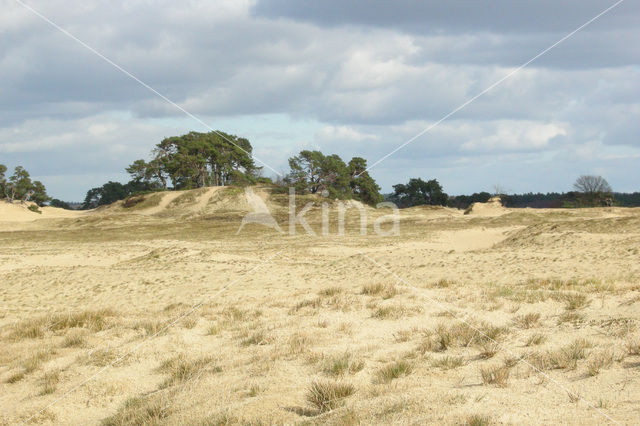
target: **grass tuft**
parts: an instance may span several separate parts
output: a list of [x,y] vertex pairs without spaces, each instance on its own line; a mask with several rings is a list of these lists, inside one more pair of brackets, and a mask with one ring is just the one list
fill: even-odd
[[547,337],[543,334],[539,333],[537,333],[530,335],[527,339],[524,346],[530,346],[539,345],[545,342]]
[[331,356],[329,358],[325,359],[321,366],[321,371],[326,374],[332,376],[342,376],[348,373],[350,374],[354,374],[360,371],[364,368],[364,361],[360,360],[354,359],[353,355],[348,352],[344,352],[344,353]]
[[590,359],[587,364],[587,371],[590,376],[595,376],[599,374],[602,369],[610,367],[614,360],[614,355],[612,351],[608,350],[604,350],[593,355]]
[[466,426],[487,426],[491,424],[491,420],[489,416],[476,414],[474,414],[469,416],[465,419],[463,424]]
[[465,361],[463,357],[459,356],[445,356],[433,361],[432,364],[433,367],[437,367],[445,370],[454,369],[464,365]]
[[52,371],[44,374],[41,380],[41,383],[43,387],[39,395],[47,395],[55,392],[59,379],[60,371]]
[[376,383],[388,383],[392,381],[401,377],[409,375],[413,371],[413,366],[408,362],[404,360],[399,360],[386,365],[378,370],[376,373],[375,380]]
[[162,424],[164,419],[168,417],[170,413],[168,406],[168,401],[158,398],[151,399],[140,397],[138,398],[132,398],[127,400],[117,413],[101,421],[101,425],[106,426],[155,425]]
[[324,381],[314,381],[310,386],[307,392],[306,399],[311,405],[321,413],[324,413],[333,410],[342,404],[344,399],[355,393],[355,387],[350,384],[326,380]]
[[210,357],[204,357],[193,359],[188,359],[182,355],[165,360],[156,371],[163,373],[168,374],[169,378],[161,385],[161,388],[165,388],[188,381],[190,379],[200,375],[207,371],[218,372],[222,371],[221,367],[213,365],[214,358]]
[[519,315],[514,318],[514,323],[519,327],[524,329],[528,329],[539,325],[540,313],[529,313],[524,315]]
[[495,365],[497,366],[480,367],[480,373],[482,381],[485,385],[494,385],[500,387],[506,387],[508,380],[510,372],[510,368],[504,365]]

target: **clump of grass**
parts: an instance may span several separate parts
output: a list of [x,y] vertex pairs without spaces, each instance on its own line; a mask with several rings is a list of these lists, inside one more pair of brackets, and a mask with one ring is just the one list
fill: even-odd
[[7,378],[6,382],[10,384],[16,383],[24,379],[25,375],[26,375],[24,370],[22,369],[19,371],[14,373]]
[[156,336],[164,334],[168,331],[169,326],[169,322],[165,320],[155,319],[147,319],[136,322],[133,327],[136,330],[142,330],[145,332],[145,336]]
[[422,308],[416,307],[408,307],[397,305],[388,305],[377,307],[372,313],[372,317],[379,319],[398,319],[407,316],[415,314],[420,312]]
[[510,368],[506,366],[502,365],[494,365],[496,366],[480,367],[480,373],[482,381],[485,385],[493,385],[506,388],[510,372]]
[[363,286],[360,294],[372,296],[379,295],[384,299],[389,299],[393,297],[399,293],[399,291],[395,285],[391,284],[378,283],[374,283]]
[[342,292],[342,288],[335,286],[334,287],[330,287],[322,289],[318,294],[321,296],[328,297],[336,296]]
[[55,392],[57,385],[59,381],[60,371],[52,371],[44,374],[41,380],[42,388],[40,395],[47,395]]
[[127,400],[117,413],[105,419],[100,423],[104,426],[148,425],[157,425],[162,424],[164,419],[168,417],[170,413],[169,405],[168,401],[160,398],[149,398],[140,397]]
[[298,332],[290,336],[288,340],[289,353],[296,355],[300,354],[308,350],[311,344],[311,338],[306,334]]
[[196,376],[203,374],[206,370],[216,372],[222,371],[220,367],[213,365],[214,357],[204,357],[193,359],[188,359],[183,356],[178,356],[164,361],[157,370],[162,373],[169,374],[169,378],[161,385],[161,388],[166,388],[173,385],[185,382]]
[[587,371],[590,376],[594,376],[598,375],[601,369],[610,367],[614,360],[614,354],[609,350],[605,350],[596,354],[588,361],[587,366]]
[[443,278],[434,283],[434,287],[439,288],[447,288],[454,284],[454,281],[446,279]]
[[249,312],[240,309],[234,306],[230,306],[225,308],[221,313],[222,318],[227,321],[237,323],[246,320],[249,316]]
[[640,339],[630,339],[627,341],[626,348],[627,354],[630,355],[634,356],[640,355]]
[[454,369],[459,367],[465,364],[464,358],[460,356],[445,356],[440,358],[433,361],[431,366],[441,368],[445,370]]
[[342,404],[344,399],[352,395],[355,391],[355,387],[351,384],[326,380],[324,381],[313,381],[307,392],[306,399],[318,412],[322,413],[330,411],[336,408]]
[[243,346],[262,345],[266,345],[271,341],[264,330],[257,330],[251,334],[247,337],[241,340],[240,344]]
[[342,376],[348,373],[350,374],[354,374],[360,371],[364,368],[364,361],[355,359],[352,354],[348,352],[344,352],[344,353],[331,356],[324,360],[321,366],[321,371],[327,375],[336,376]]
[[525,346],[530,346],[539,345],[545,342],[547,337],[543,334],[539,333],[534,333],[528,337],[525,343]]
[[580,309],[585,307],[589,305],[590,301],[587,296],[581,293],[575,293],[565,292],[555,296],[556,299],[561,301],[565,303],[565,309],[571,311]]
[[64,348],[78,347],[82,347],[86,345],[86,341],[83,335],[79,333],[73,333],[66,336],[61,345]]
[[59,314],[52,316],[49,322],[48,329],[56,331],[71,328],[86,328],[95,331],[100,331],[106,329],[109,325],[108,318],[117,315],[112,309],[101,309],[99,310],[89,310],[64,314]]
[[559,353],[556,357],[557,363],[560,368],[568,368],[572,369],[576,367],[577,361],[586,358],[586,349],[591,348],[593,345],[585,339],[576,339],[574,342],[560,349]]
[[189,315],[182,319],[181,322],[182,327],[186,328],[187,329],[192,329],[196,326],[198,322],[198,317]]
[[99,349],[91,352],[85,356],[81,358],[82,362],[87,365],[92,365],[102,367],[119,364],[120,365],[124,364],[125,359],[128,358],[127,356],[123,357],[114,349],[107,348],[105,349]]
[[491,419],[488,415],[472,414],[474,415],[469,415],[464,421],[464,425],[467,426],[487,426],[491,424]]
[[527,313],[529,314],[519,315],[514,318],[514,323],[519,327],[524,329],[528,329],[539,325],[540,313]]
[[404,360],[400,360],[388,364],[379,369],[376,373],[375,382],[380,383],[388,383],[395,379],[408,375],[412,372],[413,366],[408,362]]
[[565,312],[559,316],[557,323],[560,325],[566,323],[571,323],[575,325],[576,325],[581,322],[584,318],[585,317],[581,314],[576,312]]
[[213,336],[217,335],[221,332],[222,328],[219,324],[212,324],[214,325],[210,325],[207,329],[207,335]]
[[311,299],[307,299],[297,303],[295,306],[290,309],[289,313],[292,314],[297,312],[304,308],[317,309],[322,306],[322,299],[318,297],[318,298]]
[[24,339],[33,339],[43,337],[45,329],[46,321],[44,318],[38,318],[34,319],[29,319],[18,323],[14,325],[10,337],[15,340]]
[[584,339],[576,339],[575,341],[555,351],[548,351],[545,353],[536,353],[530,354],[526,360],[538,370],[561,369],[575,369],[577,365],[577,361],[586,358],[586,349],[591,348],[592,344],[588,341]]
[[38,369],[43,362],[51,358],[55,353],[55,349],[51,348],[45,348],[40,350],[31,356],[26,359],[22,364],[23,369],[25,374],[28,374]]
[[500,349],[500,344],[494,341],[490,341],[482,344],[480,348],[480,352],[479,356],[484,359],[488,359],[493,357],[497,354]]

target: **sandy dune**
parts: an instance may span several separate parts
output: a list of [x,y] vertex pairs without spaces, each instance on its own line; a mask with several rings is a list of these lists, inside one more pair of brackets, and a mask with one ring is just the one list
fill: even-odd
[[[346,235],[337,235],[335,205],[331,206],[329,235],[321,235],[321,199],[300,196],[298,211],[309,201],[317,205],[306,217],[318,236],[309,236],[298,226],[296,235],[288,235],[287,196],[256,187],[252,195],[262,198],[247,200],[241,188],[226,188],[152,194],[128,209],[121,203],[86,213],[44,209],[41,216],[21,206],[0,203],[0,424],[32,423],[41,424],[445,424],[637,424],[640,413],[640,209],[512,210],[491,204],[474,206],[468,214],[452,209],[420,207],[400,211],[400,236],[377,236],[371,223],[388,212],[368,208],[367,236],[361,236],[358,210],[348,210]],[[250,222],[236,235],[243,216],[264,204],[286,233]]]

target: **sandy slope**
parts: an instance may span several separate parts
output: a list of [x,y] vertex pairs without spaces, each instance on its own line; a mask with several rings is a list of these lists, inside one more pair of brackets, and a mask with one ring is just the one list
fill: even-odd
[[[407,424],[462,424],[483,418],[495,424],[604,424],[613,421],[635,425],[640,415],[640,209],[536,210],[495,210],[493,206],[475,206],[478,215],[448,209],[416,208],[401,211],[400,236],[381,237],[369,226],[367,236],[361,236],[357,210],[349,213],[346,236],[337,235],[335,210],[331,211],[330,234],[322,237],[320,204],[307,218],[319,236],[289,235],[284,198],[257,187],[247,202],[243,190],[229,189],[165,194],[155,207],[125,209],[119,206],[64,218],[55,215],[32,222],[30,212],[15,206],[1,210],[13,219],[10,231],[0,230],[0,425],[28,420],[40,424],[96,424],[112,415],[115,424],[136,424],[130,419],[165,424]],[[307,398],[313,382],[351,384],[355,392],[323,410]],[[243,216],[259,203],[258,196],[286,232],[282,234],[259,224],[249,224],[235,236]],[[481,372],[494,367],[509,371],[504,383],[488,383]],[[495,338],[495,344],[476,333],[464,334],[461,319]],[[389,213],[369,209],[369,221]]]

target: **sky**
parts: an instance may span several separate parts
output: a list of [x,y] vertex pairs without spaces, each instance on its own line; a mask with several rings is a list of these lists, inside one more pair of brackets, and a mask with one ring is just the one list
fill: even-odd
[[[568,191],[581,173],[603,175],[617,192],[640,191],[640,1],[626,0],[520,70],[522,65],[612,5],[617,0],[422,0],[390,1],[321,0],[120,1],[0,0],[0,163],[12,168],[20,164],[46,185],[50,196],[69,201],[82,201],[87,190],[111,180],[128,181],[124,168],[138,158],[148,159],[152,147],[166,137],[212,128],[249,138],[267,176],[288,172],[287,159],[304,149],[316,149],[348,159],[357,155],[376,165],[369,171],[385,192],[413,177],[437,178],[450,195],[492,190],[497,185],[511,193]],[[174,106],[100,57],[97,52],[181,107]],[[23,6],[31,7],[91,48],[85,47]],[[491,86],[488,91],[441,122],[444,117]],[[392,151],[429,127],[433,127],[389,157]]]

